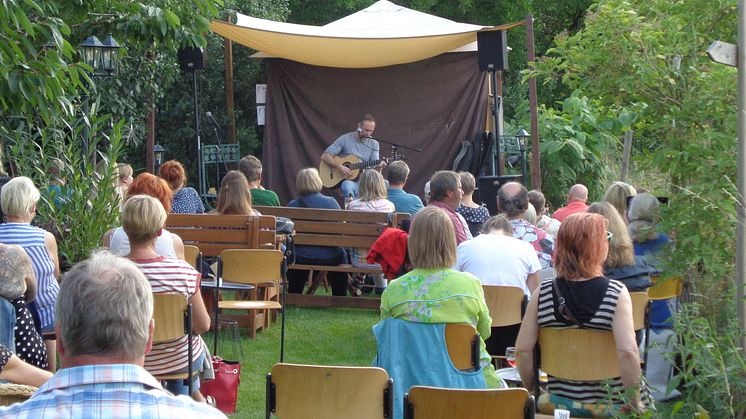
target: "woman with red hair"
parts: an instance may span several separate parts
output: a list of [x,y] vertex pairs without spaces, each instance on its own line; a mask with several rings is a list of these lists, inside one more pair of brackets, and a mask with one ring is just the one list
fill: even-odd
[[194,188],[186,186],[186,174],[183,165],[179,162],[175,160],[169,160],[161,165],[159,169],[159,176],[167,182],[173,194],[171,206],[172,208],[171,212],[182,214],[203,214],[205,209],[198,193]]
[[[534,388],[533,351],[538,338],[539,328],[585,328],[613,332],[622,376],[609,383],[570,381],[549,376],[548,391],[551,396],[591,404],[603,404],[611,396],[614,403],[621,403],[622,395],[631,396],[630,405],[637,410],[643,410],[644,406],[641,400],[641,373],[639,353],[633,328],[631,298],[623,283],[603,277],[603,265],[609,249],[607,232],[608,222],[601,214],[579,213],[567,217],[560,226],[555,247],[554,265],[558,278],[546,280],[533,293],[516,342],[516,355],[519,371],[524,387]],[[561,313],[558,294],[564,298],[565,304]]]
[[[138,175],[128,188],[125,198],[125,202],[129,197],[137,195],[147,195],[155,198],[160,201],[167,213],[171,213],[171,203],[173,195],[166,181],[146,172]],[[157,254],[180,259],[184,259],[184,246],[180,237],[163,229],[157,238],[155,250]],[[115,254],[122,256],[129,254],[130,250],[129,240],[121,226],[105,232],[102,241],[103,246]]]

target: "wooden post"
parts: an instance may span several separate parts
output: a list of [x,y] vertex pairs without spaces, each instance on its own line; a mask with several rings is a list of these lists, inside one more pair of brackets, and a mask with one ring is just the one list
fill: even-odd
[[626,183],[628,178],[629,163],[631,155],[631,150],[633,135],[633,130],[627,130],[624,135],[624,140],[622,161],[620,177],[621,181]]
[[[236,144],[236,125],[234,103],[234,93],[233,84],[234,80],[233,69],[233,62],[232,41],[226,37],[224,41],[225,47],[225,74],[226,96],[226,102],[228,123],[227,132],[227,143],[232,144]],[[228,15],[227,21],[232,24],[232,18]]]
[[154,136],[155,138],[154,130],[155,132],[155,108],[154,104],[150,104],[150,109],[148,113],[146,124],[146,171],[155,174],[154,170],[154,153],[153,155],[155,141]]
[[[530,170],[531,172],[531,185],[532,189],[541,190],[542,185],[541,180],[540,155],[539,138],[537,93],[537,85],[535,77],[530,77],[528,81],[529,85],[529,98],[530,110],[531,158]],[[527,54],[527,58],[529,62],[529,70],[534,70],[534,65],[532,64],[536,59],[534,41],[534,30],[532,13],[526,16]]]

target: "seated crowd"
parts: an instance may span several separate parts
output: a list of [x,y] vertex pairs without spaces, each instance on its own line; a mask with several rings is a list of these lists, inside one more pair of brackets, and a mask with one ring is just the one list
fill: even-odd
[[[361,172],[357,196],[345,203],[345,210],[412,214],[406,252],[412,270],[388,283],[382,274],[356,278],[345,272],[327,272],[333,296],[341,296],[367,279],[381,296],[381,321],[392,318],[423,324],[468,323],[479,332],[479,366],[482,388],[506,387],[494,368],[491,356],[503,356],[506,347],[515,346],[522,385],[531,390],[534,383],[534,350],[541,328],[586,328],[614,333],[621,374],[609,387],[600,382],[578,382],[549,376],[548,391],[561,398],[589,403],[621,403],[625,390],[627,406],[640,411],[651,407],[640,367],[640,355],[632,324],[630,291],[645,291],[662,269],[662,260],[671,243],[666,235],[656,232],[658,200],[622,182],[613,183],[601,202],[588,204],[588,188],[579,184],[569,188],[566,205],[551,214],[543,194],[512,181],[497,191],[498,214],[490,214],[485,206],[474,201],[476,182],[472,173],[438,170],[429,180],[424,205],[417,195],[405,192],[410,168],[401,160],[387,166],[388,184],[378,168]],[[177,160],[163,163],[157,176],[144,172],[133,179],[131,166],[117,165],[116,191],[122,202],[120,224],[106,232],[101,243],[109,252],[97,252],[61,277],[54,235],[32,225],[40,192],[27,177],[14,178],[1,187],[0,204],[6,220],[0,226],[0,280],[0,307],[4,313],[0,338],[0,378],[41,387],[27,402],[0,410],[0,416],[32,417],[65,412],[71,417],[90,409],[125,412],[139,417],[169,411],[164,417],[176,417],[181,411],[221,418],[221,413],[203,403],[199,378],[211,375],[208,349],[199,335],[210,329],[210,319],[200,292],[200,273],[185,262],[182,238],[165,230],[167,213],[260,215],[253,205],[280,206],[278,194],[262,187],[262,162],[249,155],[222,178],[214,211],[207,211],[197,191],[187,186],[185,169]],[[171,342],[153,342],[153,293],[182,293],[193,306],[192,359],[187,359],[187,337]],[[529,302],[522,323],[506,328],[494,328],[482,286],[517,287]],[[302,245],[295,246],[295,264],[328,266],[348,264],[363,268],[381,268],[367,259],[369,249]],[[338,199],[323,195],[318,170],[306,167],[297,174],[295,196],[286,206],[300,208],[341,209]],[[652,325],[670,329],[675,307],[669,300],[653,304]],[[165,380],[164,388],[151,376],[185,372],[190,363],[197,372],[190,395],[182,380]],[[288,271],[288,292],[302,293],[308,280],[308,271]],[[59,352],[61,370],[53,377]],[[14,313],[14,321],[7,323],[5,313]],[[75,397],[82,392],[87,396],[82,403]]]

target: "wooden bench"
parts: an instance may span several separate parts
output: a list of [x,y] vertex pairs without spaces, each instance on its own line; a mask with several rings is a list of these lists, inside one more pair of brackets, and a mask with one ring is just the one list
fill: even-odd
[[169,214],[166,223],[166,229],[170,232],[180,236],[185,245],[192,245],[197,246],[204,256],[219,256],[223,250],[232,249],[272,249],[276,247],[275,217],[270,215],[254,216],[232,215],[184,214]]
[[[263,214],[289,218],[293,221],[295,228],[294,241],[296,245],[309,245],[354,248],[370,248],[387,227],[397,226],[404,220],[410,218],[409,213],[388,213],[308,208],[256,206],[256,210]],[[292,304],[316,306],[338,306],[377,309],[381,302],[376,298],[369,304],[363,301],[349,301],[344,299],[367,300],[350,297],[317,297],[310,299],[298,294],[289,294],[287,301]],[[291,264],[288,269],[299,270],[308,270],[310,277],[314,279],[308,292],[313,293],[320,282],[321,276],[313,276],[313,272],[342,272],[349,273],[382,274],[381,269],[356,267],[351,265],[323,266],[299,264]]]

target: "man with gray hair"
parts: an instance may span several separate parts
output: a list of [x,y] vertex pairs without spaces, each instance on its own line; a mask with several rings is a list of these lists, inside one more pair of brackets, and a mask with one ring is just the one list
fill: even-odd
[[142,367],[145,355],[152,348],[154,327],[152,290],[148,281],[134,263],[107,252],[99,252],[74,267],[62,278],[56,308],[57,349],[60,355],[61,369],[27,401],[0,409],[0,417],[27,418],[45,417],[66,418],[183,418],[187,417],[224,418],[223,414],[210,406],[192,401],[188,396],[172,396]]
[[443,170],[435,173],[430,180],[430,198],[428,206],[432,206],[440,208],[448,215],[452,222],[456,236],[457,245],[464,241],[473,239],[465,219],[459,214],[455,210],[460,204],[463,193],[461,186],[460,176],[454,171]]
[[509,182],[504,185],[498,190],[497,199],[497,205],[499,212],[505,214],[510,221],[513,228],[513,237],[531,243],[539,259],[542,269],[553,267],[552,257],[554,250],[554,238],[542,230],[533,225],[526,220],[524,215],[529,205],[528,192],[526,188],[522,184],[515,182]]
[[588,197],[588,190],[583,184],[575,184],[568,191],[566,206],[559,208],[552,214],[552,218],[562,222],[567,216],[578,213],[586,212],[588,205],[586,204]]

